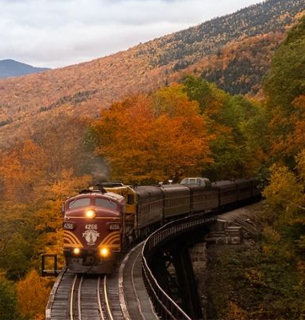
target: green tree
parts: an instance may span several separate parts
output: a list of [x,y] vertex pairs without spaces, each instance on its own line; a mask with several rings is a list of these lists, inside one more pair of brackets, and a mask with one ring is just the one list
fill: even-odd
[[5,320],[14,319],[14,320],[18,319],[16,304],[16,300],[17,302],[15,287],[13,283],[1,277],[0,280],[0,320]]
[[270,119],[269,126],[270,127],[269,138],[272,142],[271,149],[271,155],[277,159],[284,161],[292,169],[295,165],[295,157],[299,151],[303,147],[302,138],[304,135],[304,128],[305,110],[304,106],[305,84],[305,58],[304,54],[305,40],[305,18],[303,18],[300,23],[289,32],[287,38],[276,52],[272,61],[272,65],[270,70],[264,81],[264,89],[267,95],[268,100],[267,105]]
[[[222,90],[218,89],[215,85],[207,82],[204,79],[192,76],[188,76],[183,79],[184,90],[190,99],[198,102],[202,115],[207,117],[208,128],[209,132],[215,134],[215,139],[210,141],[210,145],[213,156],[213,162],[207,165],[202,174],[207,176],[214,180],[250,176],[262,171],[261,167],[263,162],[266,161],[264,146],[261,144],[266,138],[262,139],[259,135],[259,130],[255,131],[255,129],[260,129],[266,121],[261,122],[263,116],[263,108],[240,95],[235,96],[231,96]],[[262,135],[267,130],[263,129]]]
[[264,82],[264,90],[266,91],[271,106],[279,106],[289,113],[293,111],[292,106],[293,100],[305,92],[305,57],[304,53],[305,41],[305,18],[303,18],[300,23],[289,32],[287,38],[276,52],[272,60],[271,68]]

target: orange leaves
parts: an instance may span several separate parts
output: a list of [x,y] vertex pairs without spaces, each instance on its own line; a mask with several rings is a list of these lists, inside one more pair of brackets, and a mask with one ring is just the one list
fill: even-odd
[[210,151],[207,142],[212,139],[212,135],[207,134],[205,118],[199,115],[198,103],[190,102],[180,86],[176,85],[168,88],[163,89],[156,93],[153,99],[145,95],[140,95],[126,100],[122,103],[116,103],[109,110],[102,112],[102,118],[96,122],[93,126],[98,138],[98,145],[96,153],[105,157],[111,165],[113,178],[122,179],[126,182],[145,182],[162,181],[169,178],[175,178],[198,171],[206,162],[210,161]]
[[31,192],[34,193],[34,189],[38,188],[37,181],[41,181],[44,177],[43,174],[43,170],[45,166],[46,160],[43,150],[33,142],[27,139],[23,144],[17,144],[15,148],[8,152],[3,154],[0,160],[0,175],[3,180],[4,188],[6,197],[11,200],[30,201],[31,197]]
[[35,270],[31,270],[27,275],[25,279],[20,281],[17,286],[17,296],[18,310],[23,317],[28,318],[42,319],[45,312],[45,308],[48,298],[50,289],[49,291],[48,287],[47,280],[40,277]]

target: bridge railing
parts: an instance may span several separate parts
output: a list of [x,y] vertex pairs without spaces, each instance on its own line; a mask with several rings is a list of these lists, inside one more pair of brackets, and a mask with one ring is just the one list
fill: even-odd
[[148,237],[144,244],[142,252],[142,261],[143,265],[142,270],[144,282],[147,288],[148,293],[157,312],[161,319],[184,320],[192,320],[182,309],[161,287],[154,276],[149,266],[148,261],[149,259],[157,249],[165,243],[184,233],[203,226],[209,223],[216,221],[217,218],[215,214],[198,214],[190,216],[168,223],[156,231]]

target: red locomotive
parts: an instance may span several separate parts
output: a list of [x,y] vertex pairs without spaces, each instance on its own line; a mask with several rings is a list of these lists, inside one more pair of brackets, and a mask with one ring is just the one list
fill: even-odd
[[80,194],[67,200],[64,205],[64,220],[63,224],[64,232],[64,254],[67,265],[71,271],[78,273],[110,273],[113,269],[115,263],[117,259],[117,254],[121,251],[122,235],[121,221],[125,208],[125,202],[124,197],[114,193],[103,193],[97,190],[87,191]]

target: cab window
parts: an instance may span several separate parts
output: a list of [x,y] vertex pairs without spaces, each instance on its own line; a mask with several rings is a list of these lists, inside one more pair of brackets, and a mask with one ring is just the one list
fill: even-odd
[[73,209],[75,208],[89,206],[90,204],[90,198],[82,198],[74,200],[69,203],[69,209]]
[[99,207],[107,208],[112,210],[116,210],[117,208],[117,203],[108,199],[100,198],[96,198],[95,201],[95,205]]

